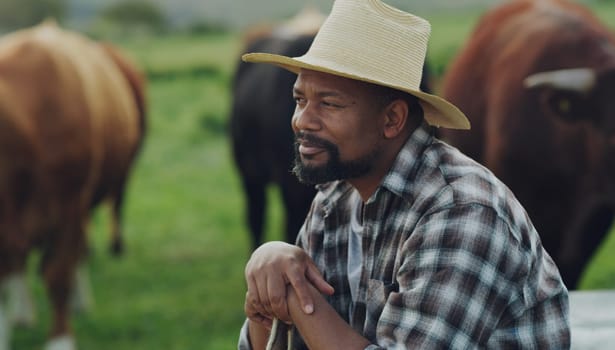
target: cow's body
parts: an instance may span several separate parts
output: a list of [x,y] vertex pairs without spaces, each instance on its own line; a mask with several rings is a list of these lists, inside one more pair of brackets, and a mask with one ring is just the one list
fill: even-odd
[[494,9],[483,17],[463,50],[452,63],[443,83],[443,96],[461,108],[471,121],[473,130],[463,132],[442,130],[442,137],[488,167],[510,187],[526,209],[541,236],[544,245],[557,264],[568,287],[574,288],[584,267],[610,227],[614,211],[615,187],[615,100],[612,96],[615,89],[615,38],[589,11],[579,5],[560,0],[542,1],[521,0],[508,3]]
[[108,118],[104,132],[103,145],[105,151],[99,179],[92,202],[92,207],[95,207],[103,201],[108,200],[111,206],[112,222],[110,251],[115,254],[120,254],[124,248],[122,230],[122,211],[126,181],[133,165],[137,154],[141,147],[144,139],[146,126],[146,112],[145,79],[134,63],[128,60],[117,48],[110,44],[104,43],[100,45],[116,65],[123,77],[129,85],[131,94],[136,105],[138,113],[138,133],[137,142],[120,137],[115,134],[115,130],[122,130],[126,121],[120,118]]
[[[233,86],[233,108],[231,116],[231,133],[234,159],[241,176],[247,201],[248,223],[252,237],[252,248],[257,247],[262,241],[263,224],[266,201],[266,186],[271,183],[279,185],[286,214],[285,239],[289,242],[293,242],[304,220],[315,192],[315,188],[300,183],[291,171],[294,154],[293,146],[294,138],[290,123],[295,106],[292,94],[292,87],[296,78],[295,74],[273,66],[241,62],[237,69]],[[257,39],[247,47],[246,52],[262,51],[292,56],[300,56],[306,52],[313,39],[313,35],[304,35],[292,38],[268,36]]]
[[[0,283],[11,274],[22,271],[28,255],[35,247],[42,251],[41,268],[53,309],[51,344],[72,345],[68,322],[67,304],[77,264],[83,259],[86,251],[86,228],[91,207],[107,196],[115,197],[122,192],[124,183],[142,136],[144,102],[135,98],[135,87],[140,84],[137,72],[116,51],[114,58],[110,54],[112,48],[105,48],[77,34],[64,31],[51,23],[9,34],[0,40]],[[136,72],[132,78],[126,75],[127,71]]]

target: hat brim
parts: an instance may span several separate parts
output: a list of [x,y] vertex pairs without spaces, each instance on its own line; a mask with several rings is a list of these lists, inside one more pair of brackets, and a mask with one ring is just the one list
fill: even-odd
[[435,95],[429,94],[419,90],[410,89],[406,87],[389,84],[356,74],[340,70],[327,67],[326,65],[310,63],[305,61],[305,56],[295,58],[279,55],[267,53],[250,53],[242,55],[242,59],[247,62],[258,63],[266,63],[275,65],[297,74],[303,69],[312,70],[352,79],[384,86],[403,91],[417,97],[423,108],[424,118],[430,125],[454,129],[470,129],[470,123],[464,114],[457,107],[445,100]]

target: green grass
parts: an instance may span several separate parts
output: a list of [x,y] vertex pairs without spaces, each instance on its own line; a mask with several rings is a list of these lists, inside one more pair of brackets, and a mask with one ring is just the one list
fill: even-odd
[[424,16],[431,22],[432,29],[428,51],[428,61],[430,65],[430,69],[435,77],[443,75],[446,70],[446,67],[451,57],[465,44],[465,40],[471,32],[475,23],[481,14],[475,11],[469,11],[460,13],[447,13],[428,15]]
[[[108,218],[106,210],[98,210],[92,221],[90,269],[96,303],[92,313],[76,315],[73,321],[80,349],[148,350],[165,349],[235,349],[239,329],[243,320],[243,299],[245,292],[243,269],[249,254],[248,236],[243,217],[243,199],[239,180],[231,159],[226,127],[230,100],[228,85],[239,47],[238,34],[203,37],[172,37],[126,40],[121,43],[152,77],[148,94],[151,111],[147,138],[129,185],[125,210],[126,255],[120,259],[111,258],[106,251],[108,240]],[[448,14],[430,17],[434,28],[430,56],[435,67],[443,67],[468,34],[478,14],[470,13],[459,18]],[[37,259],[34,255],[30,265],[30,278],[38,307],[39,324],[33,330],[15,330],[13,346],[16,350],[41,349],[49,324],[49,308],[44,289],[35,273]],[[584,289],[615,288],[615,240],[613,231],[592,262],[581,284]],[[277,189],[271,187],[272,205],[268,210],[267,234],[269,239],[281,238],[281,209]]]
[[579,284],[579,288],[584,290],[597,289],[615,289],[615,258],[613,254],[615,251],[615,228],[612,227],[611,231],[608,237],[607,237],[593,257],[584,274]]
[[238,59],[236,55],[239,49],[239,35],[227,34],[213,34],[205,37],[201,37],[189,35],[176,35],[156,37],[152,36],[147,36],[135,38],[129,38],[119,41],[120,45],[128,47],[132,58],[136,60],[152,79],[175,79],[179,77],[200,77],[212,79],[217,79],[227,77],[232,74]]

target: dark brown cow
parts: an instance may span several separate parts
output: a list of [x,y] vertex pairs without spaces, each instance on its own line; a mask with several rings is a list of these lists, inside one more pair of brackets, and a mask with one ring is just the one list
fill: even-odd
[[472,122],[472,130],[468,132],[442,131],[443,137],[469,155],[486,165],[510,187],[524,206],[541,235],[544,246],[556,262],[568,287],[575,288],[586,264],[608,231],[613,218],[615,206],[615,37],[589,10],[577,4],[562,0],[540,1],[521,0],[508,3],[489,11],[481,20],[465,47],[452,63],[443,84],[443,95],[465,112]]
[[[143,136],[144,116],[143,80],[132,64],[110,45],[102,46],[75,33],[65,31],[50,23],[10,34],[0,39],[0,283],[13,274],[22,272],[29,253],[38,247],[42,252],[41,269],[53,309],[48,349],[75,349],[74,339],[70,334],[67,305],[77,267],[84,257],[86,250],[86,228],[91,207],[107,197],[115,198],[120,204],[125,181]],[[8,348],[6,312],[0,305],[0,348]]]

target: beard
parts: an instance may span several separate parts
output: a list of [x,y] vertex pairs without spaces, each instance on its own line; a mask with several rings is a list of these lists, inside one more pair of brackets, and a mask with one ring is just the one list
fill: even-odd
[[302,183],[311,185],[324,183],[337,180],[351,179],[360,177],[368,173],[372,170],[374,162],[380,154],[380,148],[375,148],[368,154],[357,159],[346,161],[341,161],[338,147],[334,144],[326,140],[308,134],[298,133],[296,139],[301,138],[325,150],[329,156],[327,161],[324,165],[318,166],[310,166],[303,163],[301,157],[299,150],[300,143],[296,140],[294,149],[295,151],[295,161],[292,171]]

